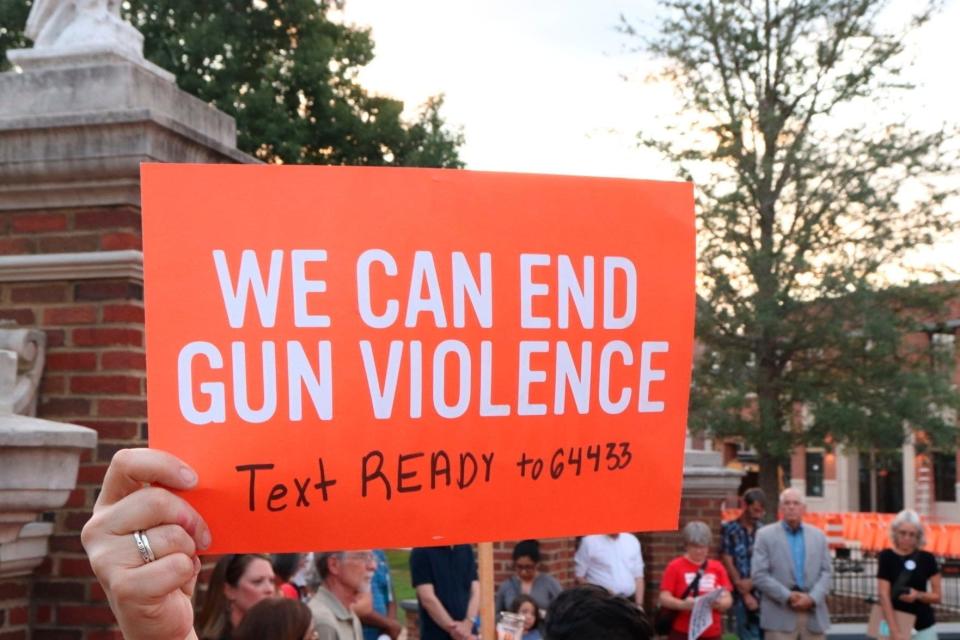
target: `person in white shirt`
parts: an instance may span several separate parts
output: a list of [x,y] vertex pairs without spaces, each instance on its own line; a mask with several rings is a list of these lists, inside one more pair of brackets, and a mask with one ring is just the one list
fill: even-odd
[[629,598],[642,608],[644,595],[644,566],[639,540],[632,533],[607,534],[589,535],[582,538],[575,555],[575,576],[578,584],[592,584],[603,587],[613,594]]

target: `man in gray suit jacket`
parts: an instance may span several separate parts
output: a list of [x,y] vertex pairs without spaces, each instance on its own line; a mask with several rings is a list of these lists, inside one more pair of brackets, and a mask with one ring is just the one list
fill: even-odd
[[790,487],[781,493],[780,504],[783,519],[760,529],[756,535],[751,566],[752,585],[761,593],[760,612],[760,625],[764,632],[765,640],[804,640],[823,639],[829,624],[829,613],[825,604],[831,581],[831,562],[826,536],[817,528],[801,523],[806,507],[803,494]]

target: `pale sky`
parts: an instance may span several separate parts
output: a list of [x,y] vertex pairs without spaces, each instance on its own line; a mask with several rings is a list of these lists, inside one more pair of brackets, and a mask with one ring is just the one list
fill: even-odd
[[372,26],[377,58],[360,76],[367,87],[404,100],[410,109],[434,93],[446,94],[444,112],[450,122],[462,125],[467,139],[461,154],[469,169],[630,177],[673,177],[673,171],[655,162],[645,162],[632,140],[638,124],[653,111],[654,95],[639,82],[625,82],[619,74],[637,70],[640,58],[623,53],[624,39],[615,30],[620,12],[634,13],[655,4],[650,0],[346,0],[346,21]]
[[[616,31],[621,12],[635,23],[654,24],[656,0],[346,0],[344,21],[371,27],[376,47],[376,60],[361,72],[361,82],[370,90],[404,100],[410,113],[429,96],[442,92],[447,96],[443,112],[450,123],[462,126],[467,140],[460,154],[469,169],[640,178],[675,179],[675,170],[652,153],[637,149],[634,136],[641,128],[654,126],[656,114],[669,116],[678,107],[668,88],[646,84],[641,80],[655,66],[644,54],[627,51],[632,42]],[[917,124],[960,120],[960,96],[955,67],[960,58],[960,0],[946,0],[943,12],[915,37],[916,66],[908,79],[920,86],[905,100],[903,108],[916,116]],[[939,255],[960,267],[960,242],[954,241]],[[889,19],[894,23],[904,14],[895,9],[914,6],[914,0],[895,0]],[[950,207],[960,216],[960,201]]]

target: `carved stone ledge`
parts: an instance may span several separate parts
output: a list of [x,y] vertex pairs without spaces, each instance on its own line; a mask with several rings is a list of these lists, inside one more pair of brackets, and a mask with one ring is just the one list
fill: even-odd
[[685,453],[684,473],[682,486],[684,493],[693,492],[699,496],[712,495],[723,497],[736,493],[744,475],[743,471],[726,468],[722,464],[722,455],[718,452],[687,449]]
[[47,522],[32,522],[22,527],[20,534],[14,541],[7,543],[0,543],[0,578],[28,575],[38,566],[42,563],[48,552],[48,540],[54,529],[53,523]]
[[79,426],[53,422],[25,416],[6,415],[0,417],[0,579],[29,572],[47,556],[49,535],[53,532],[52,523],[34,522],[41,513],[62,508],[76,484],[81,449],[96,447],[97,434],[94,430]]
[[97,435],[95,431],[85,427],[48,421],[17,413],[32,413],[36,403],[36,394],[44,362],[43,333],[34,330],[0,328],[0,579],[31,572],[47,554],[49,537],[53,530],[52,523],[35,521],[41,513],[60,508],[65,504],[76,484],[81,450],[96,447]]
[[142,252],[138,250],[118,250],[74,253],[55,253],[0,256],[0,282],[33,282],[53,280],[74,280],[124,278],[143,283],[143,261]]

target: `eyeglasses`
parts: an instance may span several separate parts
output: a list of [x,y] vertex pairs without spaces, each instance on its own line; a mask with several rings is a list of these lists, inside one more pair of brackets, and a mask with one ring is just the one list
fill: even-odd
[[901,530],[896,530],[896,535],[913,538],[918,538],[920,533],[916,531],[906,530]]
[[518,571],[534,571],[536,568],[536,564],[532,563],[515,563],[515,569]]
[[357,560],[362,562],[365,564],[376,563],[376,557],[374,553],[370,552],[347,552],[345,555],[346,558],[353,560]]

